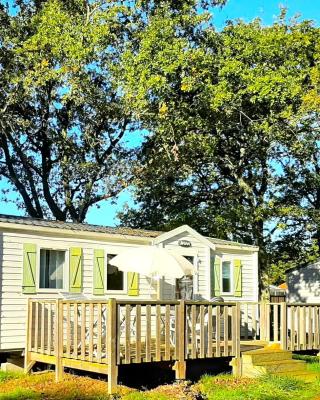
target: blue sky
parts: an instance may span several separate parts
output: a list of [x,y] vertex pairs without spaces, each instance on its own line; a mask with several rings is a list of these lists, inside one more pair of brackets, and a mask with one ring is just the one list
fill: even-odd
[[302,19],[307,19],[314,20],[317,25],[320,23],[320,0],[255,0],[229,0],[226,6],[221,9],[214,10],[214,23],[219,27],[223,26],[224,22],[229,19],[234,19],[241,18],[248,22],[257,17],[261,18],[265,24],[272,24],[279,13],[280,7],[283,6],[288,9],[288,16],[291,17],[297,14],[300,14]]
[[[284,0],[280,1],[276,0],[229,0],[226,6],[221,9],[215,9],[213,12],[213,20],[218,29],[221,29],[227,20],[241,18],[248,22],[257,17],[258,17],[267,25],[272,24],[279,14],[281,5],[288,9],[288,16],[291,17],[300,14],[302,19],[307,19],[314,20],[317,26],[320,22],[320,0]],[[100,224],[112,226],[117,225],[119,221],[116,218],[117,212],[122,209],[123,205],[127,202],[132,205],[132,200],[129,191],[125,191],[113,205],[110,201],[106,201],[100,204],[100,209],[92,208],[87,215],[87,222],[95,224]],[[0,213],[23,215],[22,211],[17,209],[13,204],[0,202]],[[4,183],[0,181],[0,188],[4,188]]]

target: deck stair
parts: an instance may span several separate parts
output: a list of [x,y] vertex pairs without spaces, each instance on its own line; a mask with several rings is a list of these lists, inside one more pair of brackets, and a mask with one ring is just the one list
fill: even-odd
[[273,346],[266,346],[265,348],[249,351],[243,353],[241,359],[241,375],[245,377],[255,377],[267,374],[273,374],[279,376],[289,376],[301,379],[307,382],[315,380],[319,378],[319,374],[309,371],[307,367],[307,363],[305,361],[292,359],[292,351],[281,350],[279,346]]

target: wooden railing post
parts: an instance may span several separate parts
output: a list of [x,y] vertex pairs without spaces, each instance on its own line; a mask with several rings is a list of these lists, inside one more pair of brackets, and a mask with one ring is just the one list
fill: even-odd
[[235,376],[241,376],[242,372],[241,363],[241,347],[240,343],[241,329],[241,305],[238,301],[234,307],[233,305],[233,311],[232,332],[235,345],[234,348],[234,359],[232,360],[233,374]]
[[[116,299],[109,299],[108,305],[107,322],[107,346],[108,368],[108,393],[113,395],[116,391],[117,387],[118,372],[117,361],[117,349],[118,345],[117,340],[117,304]],[[130,323],[130,321],[126,321],[126,323]]]
[[287,350],[288,331],[287,326],[287,306],[286,302],[282,302],[280,306],[281,312],[281,316],[280,321],[281,319],[280,332],[280,348],[283,350]]
[[261,302],[260,305],[260,340],[264,341],[268,341],[268,338],[270,338],[268,331],[270,328],[270,308],[266,302]]
[[55,306],[56,306],[55,330],[56,334],[55,339],[56,353],[55,378],[57,382],[61,381],[63,378],[63,374],[64,370],[62,362],[63,352],[63,305],[62,300],[56,300]]
[[186,379],[186,364],[185,355],[186,333],[186,321],[185,304],[185,300],[180,300],[178,316],[178,323],[176,327],[179,330],[178,335],[179,340],[178,347],[178,359],[175,363],[174,367],[175,371],[175,376],[177,380],[182,380]]
[[27,309],[26,340],[25,351],[24,368],[24,372],[27,373],[29,372],[35,363],[35,362],[30,360],[30,353],[32,350],[32,342],[33,328],[32,324],[33,318],[32,311],[33,313],[33,305],[30,298],[29,300],[28,298]]

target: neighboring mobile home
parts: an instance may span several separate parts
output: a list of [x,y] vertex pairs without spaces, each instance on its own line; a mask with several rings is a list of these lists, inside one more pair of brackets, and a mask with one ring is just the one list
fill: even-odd
[[311,264],[297,267],[286,271],[287,291],[287,301],[290,303],[320,303],[320,260],[318,260]]
[[162,246],[186,257],[195,265],[197,272],[193,279],[193,297],[208,300],[215,296],[221,296],[227,301],[258,301],[258,247],[218,239],[204,237],[186,225],[168,232],[162,232],[125,228],[115,228],[83,224],[69,223],[11,216],[0,215],[0,352],[19,350],[25,347],[26,314],[27,298],[59,298],[68,296],[84,296],[88,298],[155,299],[175,299],[179,294],[177,287],[178,282],[164,278],[157,282],[136,273],[124,274],[108,263],[111,258],[130,247],[145,245]]

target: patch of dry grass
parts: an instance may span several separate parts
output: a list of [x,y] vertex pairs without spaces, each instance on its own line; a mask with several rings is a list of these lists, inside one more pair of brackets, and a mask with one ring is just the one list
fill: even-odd
[[[55,378],[54,373],[44,373],[40,374],[15,376],[14,378],[6,380],[0,384],[0,399],[4,399],[11,393],[17,392],[19,390],[29,391],[29,392],[34,394],[34,398],[39,398],[47,400],[52,400],[56,399],[65,400],[74,400],[78,399],[91,400],[109,399],[110,398],[107,394],[107,382],[86,377],[81,377],[68,374],[65,374],[63,382],[55,382]],[[130,389],[119,386],[119,393],[120,396],[129,392]]]

